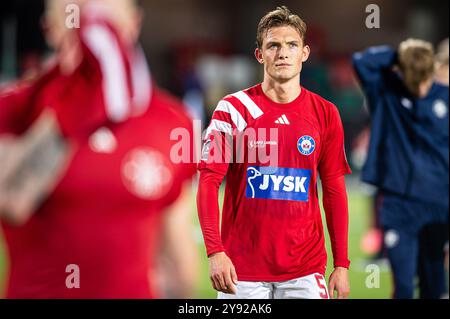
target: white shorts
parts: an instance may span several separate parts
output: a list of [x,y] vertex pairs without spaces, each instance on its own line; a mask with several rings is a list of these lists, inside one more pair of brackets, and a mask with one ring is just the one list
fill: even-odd
[[218,293],[218,299],[329,299],[326,281],[324,277],[318,273],[317,273],[291,280],[280,282],[260,282],[238,281],[236,288],[237,293],[235,294]]

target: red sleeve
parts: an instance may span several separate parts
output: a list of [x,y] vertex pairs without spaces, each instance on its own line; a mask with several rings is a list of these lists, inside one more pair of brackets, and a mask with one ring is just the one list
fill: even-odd
[[326,126],[318,167],[321,180],[352,173],[347,162],[344,145],[344,132],[340,116],[337,107],[331,104],[328,113],[325,124]]
[[21,129],[21,119],[24,115],[26,110],[26,104],[20,101],[24,99],[19,92],[13,92],[11,91],[7,93],[0,93],[0,134],[18,134]]
[[163,206],[168,206],[174,203],[179,197],[185,184],[192,182],[192,178],[196,173],[196,164],[194,160],[195,141],[192,137],[194,136],[194,128],[192,119],[186,109],[186,106],[177,98],[168,92],[154,85],[153,88],[152,103],[145,116],[152,114],[160,119],[164,119],[163,123],[163,127],[156,137],[161,139],[165,136],[169,136],[169,148],[162,142],[161,147],[161,151],[166,152],[172,164],[172,173],[173,181],[169,192],[164,199]]
[[64,133],[69,136],[79,135],[88,136],[106,123],[120,123],[126,121],[132,116],[143,115],[150,104],[152,84],[149,70],[142,52],[139,47],[124,40],[112,21],[113,17],[107,6],[97,2],[89,2],[83,6],[81,13],[81,28],[76,30],[82,53],[82,60],[79,66],[63,84],[56,104],[65,106],[58,113],[58,118]]
[[218,192],[223,179],[223,175],[219,173],[216,173],[207,169],[202,169],[200,173],[199,185],[197,197],[198,214],[208,257],[213,254],[224,250],[220,234],[219,224],[219,220],[220,212],[219,214]]
[[201,161],[198,166],[200,174],[197,202],[199,219],[202,230],[208,256],[218,252],[224,251],[220,233],[219,224],[220,213],[218,199],[218,194],[220,186],[228,170],[229,164],[232,158],[232,148],[234,136],[233,132],[236,128],[230,118],[230,114],[215,110],[210,124],[205,135]]
[[346,188],[344,175],[339,176],[322,180],[323,198],[323,205],[325,212],[327,225],[331,243],[334,261],[334,267],[341,267],[348,268],[350,264],[348,257],[348,206]]
[[85,64],[100,73],[105,108],[108,119],[115,123],[127,120],[129,116],[144,114],[150,101],[152,83],[149,69],[143,51],[139,45],[124,39],[117,27],[112,21],[114,13],[108,9],[108,5],[96,2],[89,2],[83,6],[81,21],[82,25],[78,34],[81,44]]
[[79,67],[88,68],[90,72],[97,72],[100,76],[105,110],[109,120],[113,122],[122,122],[130,116],[132,95],[131,88],[131,64],[129,52],[131,48],[126,47],[112,23],[109,11],[103,6],[96,3],[88,3],[83,7],[81,20],[82,26],[78,31],[78,35],[81,45],[83,57],[83,64]]
[[54,77],[55,72],[55,68],[51,68],[37,78],[30,82],[18,82],[8,85],[0,91],[0,134],[4,134],[21,135],[31,124],[38,116],[42,110],[42,106],[39,105],[38,101],[41,91],[47,82]]

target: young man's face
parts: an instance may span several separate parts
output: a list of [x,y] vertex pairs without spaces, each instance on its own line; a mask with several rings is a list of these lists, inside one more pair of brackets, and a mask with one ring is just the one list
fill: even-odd
[[255,50],[255,55],[259,63],[264,64],[264,77],[270,76],[269,77],[278,82],[283,83],[299,77],[302,67],[302,63],[308,59],[310,51],[309,47],[303,43],[302,39],[298,31],[294,28],[290,26],[281,26],[269,29],[263,40],[262,47]]

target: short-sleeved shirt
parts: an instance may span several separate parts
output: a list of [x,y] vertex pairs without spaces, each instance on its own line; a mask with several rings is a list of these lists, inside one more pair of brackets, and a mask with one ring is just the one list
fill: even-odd
[[[142,53],[124,46],[115,30],[108,21],[86,7],[83,11],[83,26],[79,34],[83,50],[83,61],[71,75],[63,75],[57,66],[29,85],[14,85],[0,93],[0,134],[19,135],[26,131],[44,110],[53,110],[65,139],[75,147],[73,157],[56,188],[25,225],[16,228],[1,222],[6,242],[10,269],[6,294],[7,298],[147,298],[159,296],[155,290],[154,267],[164,210],[178,198],[184,184],[196,171],[192,160],[178,163],[170,157],[175,142],[170,141],[173,130],[182,130],[192,135],[192,122],[180,102],[152,84]],[[71,289],[66,284],[74,265],[78,266],[80,287]]]

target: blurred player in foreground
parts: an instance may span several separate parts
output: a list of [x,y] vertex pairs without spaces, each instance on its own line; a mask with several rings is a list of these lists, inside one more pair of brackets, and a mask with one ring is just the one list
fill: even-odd
[[[308,58],[311,49],[305,44],[306,25],[300,17],[291,13],[285,6],[263,16],[258,27],[256,57],[259,63],[264,66],[264,78],[261,84],[227,96],[219,102],[206,134],[200,169],[200,180],[197,200],[200,220],[210,264],[210,277],[214,288],[219,291],[219,298],[319,298],[328,299],[336,289],[338,298],[346,298],[349,293],[348,271],[349,263],[347,250],[348,222],[347,196],[344,175],[350,173],[344,150],[344,133],[338,110],[334,105],[299,85],[302,65]],[[325,242],[316,186],[319,173],[324,193],[323,200],[332,246],[335,268],[329,279],[329,290],[325,281],[326,255]],[[226,175],[226,184],[221,231],[219,225],[218,189]]]
[[372,120],[371,138],[368,156],[362,175],[363,181],[376,185],[382,194],[381,220],[384,230],[384,241],[394,277],[394,298],[414,298],[414,278],[419,274],[420,298],[440,298],[445,290],[444,257],[444,246],[448,238],[448,204],[449,176],[448,131],[448,87],[434,82],[435,58],[431,43],[419,40],[409,39],[401,43],[398,50],[386,46],[369,48],[366,52],[353,54],[353,63],[367,99]]
[[[137,44],[141,18],[140,13],[133,0],[92,0],[69,2],[80,6],[82,28],[72,29],[66,27],[66,7],[69,1],[49,0],[46,7],[45,29],[48,42],[56,50],[56,63],[34,82],[15,84],[0,94],[0,158],[2,170],[0,177],[0,211],[9,260],[9,272],[6,298],[124,298],[191,297],[196,275],[196,250],[192,235],[190,211],[190,180],[195,171],[194,164],[174,164],[170,157],[170,132],[177,127],[191,131],[191,123],[179,102],[156,87],[152,82],[143,53]],[[176,271],[169,276],[177,285],[175,290],[158,286],[158,260],[161,245],[165,247],[164,255],[170,256]]]

